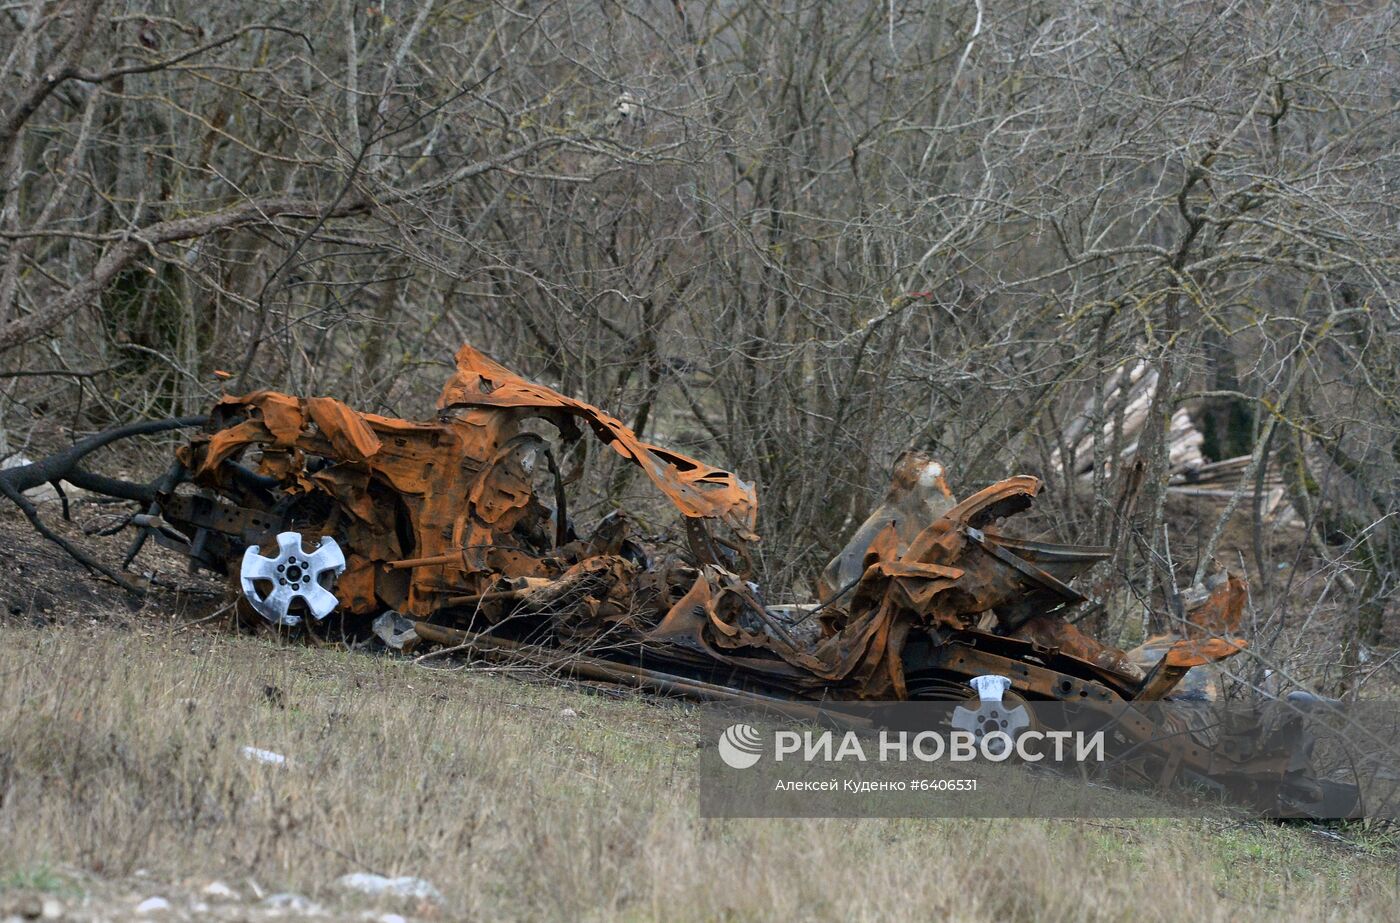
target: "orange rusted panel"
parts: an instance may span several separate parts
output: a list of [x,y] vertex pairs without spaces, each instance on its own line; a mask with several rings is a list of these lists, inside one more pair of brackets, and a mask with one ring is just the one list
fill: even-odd
[[365,418],[341,402],[328,398],[309,398],[303,403],[307,414],[319,429],[320,434],[330,441],[332,448],[340,459],[355,461],[364,461],[380,452],[381,442]]
[[1210,594],[1202,604],[1188,612],[1186,630],[1189,637],[1222,637],[1237,633],[1240,627],[1248,594],[1244,580],[1230,573]]
[[437,405],[442,410],[458,407],[529,409],[535,411],[560,411],[588,422],[598,437],[620,455],[636,463],[686,517],[714,518],[725,522],[744,538],[755,541],[757,502],[752,485],[725,471],[714,468],[685,455],[642,442],[628,426],[593,405],[569,398],[547,387],[527,381],[466,344],[456,354],[457,369],[444,388]]

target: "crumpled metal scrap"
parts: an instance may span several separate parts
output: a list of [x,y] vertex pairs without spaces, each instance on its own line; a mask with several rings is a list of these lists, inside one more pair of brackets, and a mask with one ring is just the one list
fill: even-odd
[[[1359,789],[1308,776],[1307,741],[1231,754],[1198,747],[1191,723],[1163,726],[1137,710],[1159,699],[1185,700],[1188,708],[1221,695],[1229,674],[1218,664],[1245,648],[1239,632],[1247,591],[1241,579],[1222,572],[1170,602],[1176,629],[1128,653],[1083,633],[1068,618],[1085,599],[1071,584],[1110,553],[1108,549],[1025,540],[1004,531],[1002,522],[1030,508],[1042,485],[1034,476],[1013,476],[957,501],[938,461],[913,451],[900,456],[888,495],[822,573],[818,600],[808,605],[766,606],[749,564],[758,513],[754,487],[733,474],[647,442],[604,410],[528,381],[466,345],[429,421],[414,422],[356,411],[335,399],[264,392],[225,396],[206,418],[142,422],[94,436],[1,482],[11,500],[30,486],[60,477],[142,505],[128,564],[149,538],[234,581],[247,620],[289,630],[378,639],[395,650],[438,644],[592,680],[822,719],[835,703],[849,716],[861,700],[967,699],[974,687],[1004,693],[1009,702],[1067,702],[1126,727],[1134,770],[1163,784],[1224,765],[1269,801],[1318,817],[1353,816]],[[561,451],[587,432],[642,471],[682,518],[687,546],[643,540],[622,511],[608,514],[584,533],[568,514],[570,478],[560,470]],[[83,456],[120,437],[205,425],[177,454],[178,463],[147,486],[92,474],[77,467]],[[121,577],[92,558],[79,559],[116,580]],[[539,434],[539,420],[554,425],[558,440]]]
[[[335,588],[340,618],[365,624],[380,612],[579,650],[610,648],[636,663],[643,659],[697,676],[729,674],[764,689],[797,696],[881,699],[910,697],[909,674],[932,669],[929,659],[910,661],[911,639],[980,646],[982,658],[1010,650],[1046,651],[1119,695],[1166,695],[1189,667],[1234,654],[1242,598],[1238,580],[1204,602],[1197,628],[1168,645],[1160,663],[1148,665],[1079,631],[1063,616],[1084,599],[1068,584],[1108,554],[1107,549],[1032,542],[1004,535],[997,523],[1030,507],[1041,485],[1034,476],[1011,477],[956,502],[937,461],[915,452],[900,456],[888,496],[824,571],[820,587],[818,638],[792,632],[777,612],[764,605],[746,570],[747,546],[757,540],[754,486],[729,472],[641,440],[624,423],[600,409],[526,380],[469,346],[461,347],[432,421],[414,422],[358,412],[331,398],[300,398],[269,391],[226,397],[213,409],[208,427],[177,454],[195,493],[171,488],[159,497],[165,520],[189,537],[188,552],[198,563],[232,574],[245,551],[288,529],[335,539],[346,552],[346,569]],[[589,535],[579,536],[568,516],[567,486],[550,441],[524,427],[532,419],[551,422],[566,446],[587,431],[642,471],[684,519],[690,554],[663,551],[635,540],[623,513],[607,516]]]
[[[583,541],[569,533],[560,474],[550,448],[541,437],[520,428],[528,418],[543,418],[557,426],[565,442],[579,439],[578,419],[621,456],[638,465],[687,518],[723,521],[743,540],[755,540],[756,501],[752,485],[694,459],[641,441],[621,422],[597,408],[522,379],[466,345],[457,355],[457,369],[441,395],[437,421],[411,422],[358,412],[331,398],[300,398],[269,391],[226,397],[214,408],[209,428],[177,453],[192,482],[218,497],[215,510],[174,492],[161,499],[166,519],[196,536],[197,558],[217,568],[236,549],[261,540],[272,518],[309,526],[321,534],[342,535],[349,562],[337,590],[344,613],[364,616],[388,607],[423,618],[474,596],[479,604],[505,601],[485,598],[502,578],[565,579],[569,569],[585,558],[625,544],[623,520],[614,520]],[[547,508],[533,486],[541,465],[554,475],[553,509]]]

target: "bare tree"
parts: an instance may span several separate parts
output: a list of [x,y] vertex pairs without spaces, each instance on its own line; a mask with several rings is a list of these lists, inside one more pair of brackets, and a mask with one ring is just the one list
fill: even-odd
[[[31,0],[0,11],[5,80],[0,95],[0,425],[15,448],[135,418],[200,412],[216,391],[210,371],[231,371],[235,386],[313,390],[407,416],[426,414],[440,364],[463,339],[618,412],[639,431],[730,466],[759,482],[770,587],[809,579],[876,500],[889,461],[910,444],[939,453],[961,491],[1020,468],[1048,480],[1055,532],[1114,543],[1114,597],[1094,616],[1129,640],[1216,556],[1248,569],[1265,632],[1290,635],[1334,612],[1346,643],[1315,658],[1319,678],[1353,684],[1364,674],[1362,652],[1394,631],[1400,431],[1397,381],[1397,17],[1393,4],[1093,2],[754,3],[699,0],[543,5],[459,0],[267,6],[154,0]],[[1171,447],[1184,418],[1200,432],[1205,461],[1239,457],[1221,503],[1186,505],[1169,485],[1184,475]],[[626,469],[602,457],[575,459],[601,475],[583,516],[645,495]],[[1133,369],[1144,381],[1134,419],[1114,388]],[[1284,484],[1291,516],[1267,515],[1264,484]]]

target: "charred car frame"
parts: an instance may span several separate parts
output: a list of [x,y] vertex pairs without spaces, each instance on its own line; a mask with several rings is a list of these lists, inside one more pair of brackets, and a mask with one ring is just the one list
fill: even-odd
[[[549,664],[574,675],[698,698],[749,704],[967,698],[974,678],[995,674],[1009,680],[1008,698],[1109,707],[1207,695],[1209,668],[1246,647],[1238,635],[1247,587],[1224,572],[1198,592],[1177,633],[1129,653],[1084,635],[1066,616],[1085,599],[1070,583],[1110,554],[1108,549],[1027,541],[1002,532],[1003,521],[1029,508],[1041,487],[1034,476],[1010,477],[957,502],[937,461],[910,451],[897,461],[889,494],[823,573],[818,600],[803,606],[767,606],[752,579],[748,550],[758,538],[755,488],[734,474],[644,441],[605,411],[525,379],[465,345],[430,421],[414,422],[355,411],[338,400],[265,391],[223,397],[206,419],[140,424],[84,441],[65,453],[5,473],[0,488],[43,528],[23,490],[58,481],[145,504],[126,563],[152,538],[234,583],[245,615],[306,631],[470,648],[481,655]],[[614,512],[583,533],[568,515],[568,482],[556,447],[584,438],[585,430],[641,471],[680,514],[685,547],[652,546],[635,535],[626,514]],[[1144,772],[1167,782],[1194,769],[1225,768],[1263,781],[1262,790],[1310,813],[1346,816],[1349,795],[1311,780],[1294,752],[1263,745],[1245,756],[1206,753],[1143,723]],[[202,423],[165,475],[149,486],[115,480],[82,469],[82,457],[116,437]],[[552,441],[530,427],[539,420],[558,432]]]

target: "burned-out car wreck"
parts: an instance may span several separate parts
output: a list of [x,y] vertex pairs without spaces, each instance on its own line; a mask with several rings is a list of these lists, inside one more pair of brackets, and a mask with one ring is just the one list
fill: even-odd
[[[1209,695],[1211,667],[1245,649],[1239,631],[1247,587],[1223,572],[1185,608],[1179,632],[1128,652],[1092,639],[1067,618],[1084,599],[1070,583],[1109,554],[1107,549],[1018,540],[1002,530],[1002,522],[1031,507],[1041,484],[1034,476],[1013,476],[957,501],[936,461],[911,451],[898,459],[888,495],[822,574],[818,599],[804,606],[768,606],[751,573],[749,549],[756,540],[756,491],[736,475],[646,442],[605,411],[524,379],[470,346],[463,346],[430,422],[413,422],[355,411],[338,400],[264,391],[222,398],[163,478],[143,489],[85,472],[78,451],[39,471],[15,470],[7,492],[56,479],[147,503],[129,559],[150,538],[233,581],[244,616],[314,634],[381,638],[393,646],[452,645],[484,657],[537,663],[582,678],[737,704],[963,699],[977,676],[1006,677],[1005,698],[1105,708]],[[1288,746],[1228,754],[1198,748],[1190,737],[1138,722],[1142,772],[1167,784],[1198,769],[1236,774],[1305,815],[1344,816],[1354,810],[1347,792],[1315,781]],[[685,543],[644,542],[624,513],[614,512],[588,528],[570,519],[562,448],[586,431],[640,470],[679,513]]]

